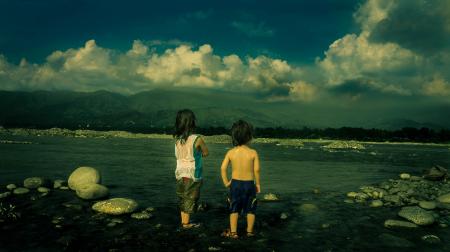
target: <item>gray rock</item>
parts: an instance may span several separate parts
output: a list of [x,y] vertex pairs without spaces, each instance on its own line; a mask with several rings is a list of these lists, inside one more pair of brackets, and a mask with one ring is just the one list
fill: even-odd
[[379,207],[383,206],[383,202],[380,200],[373,200],[372,202],[371,200],[370,207]]
[[405,180],[409,180],[411,177],[411,175],[407,173],[403,173],[399,175],[401,179]]
[[450,193],[446,193],[448,194],[440,195],[437,199],[440,203],[449,204],[450,204]]
[[69,190],[69,187],[65,186],[62,186],[58,188],[61,190]]
[[18,187],[14,184],[9,184],[5,187],[9,190],[13,190],[17,188]]
[[438,244],[442,241],[441,240],[438,236],[434,235],[425,235],[421,237],[422,240],[427,243],[432,244]]
[[53,188],[56,189],[57,189],[65,185],[66,182],[64,180],[58,179],[54,181]]
[[110,220],[110,222],[120,224],[124,223],[124,221],[118,218],[114,218]]
[[279,200],[278,196],[272,193],[267,193],[269,194],[265,194],[263,198],[264,200],[269,201],[277,201]]
[[401,248],[410,248],[416,246],[412,242],[406,239],[395,236],[387,233],[384,233],[378,236],[378,237],[383,244],[388,247]]
[[135,201],[131,199],[123,198],[114,198],[112,199],[106,200],[95,203],[92,207],[93,210],[102,213],[113,215],[118,215],[130,213],[134,212],[138,207],[138,203]]
[[149,219],[154,216],[150,213],[146,211],[141,211],[143,212],[135,213],[131,214],[131,218],[132,218],[140,220],[145,219]]
[[387,228],[415,228],[419,227],[415,224],[410,222],[398,220],[395,220],[389,219],[384,222],[384,226]]
[[20,187],[13,190],[13,192],[14,194],[19,195],[28,193],[30,190],[28,188],[24,188]]
[[154,207],[147,207],[144,211],[148,212],[152,212],[156,210],[155,209]]
[[433,201],[419,201],[419,206],[424,209],[431,210],[435,209],[437,207],[437,203]]
[[77,196],[83,199],[89,200],[100,199],[105,197],[108,196],[109,192],[108,188],[102,185],[93,183],[90,183],[86,184],[78,185],[76,191]]
[[39,187],[38,186],[37,191],[41,193],[46,193],[50,192],[50,189],[45,187]]
[[0,199],[9,197],[11,194],[12,193],[8,191],[8,192],[1,193],[0,195]]
[[281,220],[285,220],[288,219],[288,214],[284,213],[281,213],[280,218]]
[[408,207],[403,207],[398,214],[400,216],[418,225],[429,225],[434,223],[435,221],[433,214],[417,206],[406,206]]
[[91,183],[96,184],[100,183],[101,179],[100,173],[95,168],[89,167],[79,167],[72,172],[68,179],[68,185],[70,189],[75,190],[81,185],[85,184],[89,184]]
[[45,179],[40,177],[32,177],[24,180],[23,184],[25,188],[31,189],[35,189],[42,186],[44,186],[49,182]]

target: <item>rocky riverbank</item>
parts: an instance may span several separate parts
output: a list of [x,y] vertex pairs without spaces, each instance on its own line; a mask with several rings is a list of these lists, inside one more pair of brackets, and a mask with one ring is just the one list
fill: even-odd
[[[179,227],[179,212],[175,206],[158,208],[151,206],[143,206],[133,199],[125,197],[111,197],[107,186],[101,184],[103,178],[96,168],[88,167],[79,167],[70,174],[67,180],[59,179],[55,180],[39,177],[31,177],[24,179],[22,183],[7,184],[0,189],[0,243],[5,251],[31,250],[36,249],[50,251],[72,250],[77,251],[95,251],[150,250],[164,251],[168,249],[174,251],[222,251],[235,250],[244,243],[255,251],[271,251],[267,247],[265,235],[258,233],[258,239],[244,239],[236,243],[230,243],[227,238],[219,237],[226,225],[226,218],[221,218],[219,225],[214,221],[205,227],[191,230],[184,230]],[[199,212],[215,211],[212,216],[226,216],[225,207],[212,207],[202,201],[198,208]],[[273,195],[267,197],[269,201],[278,201],[277,197]]]
[[[432,181],[420,176],[411,175],[407,173],[401,173],[397,179],[390,179],[379,184],[367,186],[362,186],[358,192],[347,192],[347,198],[344,202],[351,204],[356,203],[365,205],[372,208],[387,208],[397,213],[397,219],[386,219],[383,224],[386,228],[403,230],[408,229],[418,229],[433,225],[442,228],[448,228],[450,224],[450,181],[446,181],[444,173],[441,181]],[[423,241],[431,243],[437,243],[441,242],[441,238],[434,234],[428,234],[421,237]]]
[[[0,126],[0,136],[59,136],[79,138],[119,138],[142,139],[172,139],[172,135],[168,134],[153,134],[135,133],[124,131],[110,131],[80,130],[72,130],[59,128],[43,129],[35,129],[15,128],[7,129]],[[289,146],[299,148],[303,147],[305,143],[315,143],[321,145],[325,150],[344,149],[363,150],[366,144],[389,144],[412,145],[448,146],[450,150],[450,144],[423,143],[405,142],[382,142],[342,140],[317,139],[277,138],[255,138],[251,142],[261,144],[275,144],[279,146]],[[218,143],[231,144],[231,139],[229,135],[215,135],[211,136],[204,136],[206,142],[211,143]],[[13,141],[0,139],[0,144],[31,144],[31,142],[23,141]]]

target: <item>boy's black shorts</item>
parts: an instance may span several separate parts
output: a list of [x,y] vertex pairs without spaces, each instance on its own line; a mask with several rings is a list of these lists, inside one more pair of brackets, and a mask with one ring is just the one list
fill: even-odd
[[257,204],[256,195],[256,187],[253,180],[251,181],[245,181],[232,179],[230,187],[229,207],[230,213],[241,213],[245,215],[249,213],[255,214]]

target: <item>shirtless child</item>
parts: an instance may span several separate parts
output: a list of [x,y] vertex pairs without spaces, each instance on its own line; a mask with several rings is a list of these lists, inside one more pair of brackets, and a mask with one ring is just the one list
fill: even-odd
[[[256,193],[260,193],[260,167],[258,153],[247,145],[252,139],[252,133],[253,129],[251,125],[243,120],[239,120],[233,124],[231,131],[232,141],[234,148],[228,151],[221,165],[221,174],[224,185],[230,188],[230,229],[225,232],[224,235],[233,238],[238,238],[237,229],[238,217],[241,213],[247,217],[247,236],[254,236],[253,228],[255,220],[256,200]],[[230,161],[232,166],[231,180],[228,180],[227,171]]]

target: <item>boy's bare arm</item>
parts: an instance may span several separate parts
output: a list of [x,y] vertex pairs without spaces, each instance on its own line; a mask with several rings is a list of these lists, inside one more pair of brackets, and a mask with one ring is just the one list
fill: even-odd
[[261,192],[260,181],[260,165],[258,153],[255,150],[254,165],[254,173],[256,188],[257,193],[259,193]]
[[195,146],[196,148],[200,148],[201,152],[202,152],[202,156],[205,157],[209,155],[209,152],[207,147],[203,139],[204,138],[199,137],[196,142]]
[[231,181],[229,181],[227,175],[227,171],[230,159],[229,160],[229,155],[228,151],[222,163],[221,168],[221,176],[223,181],[223,185],[224,183],[225,187],[228,187],[231,183]]

